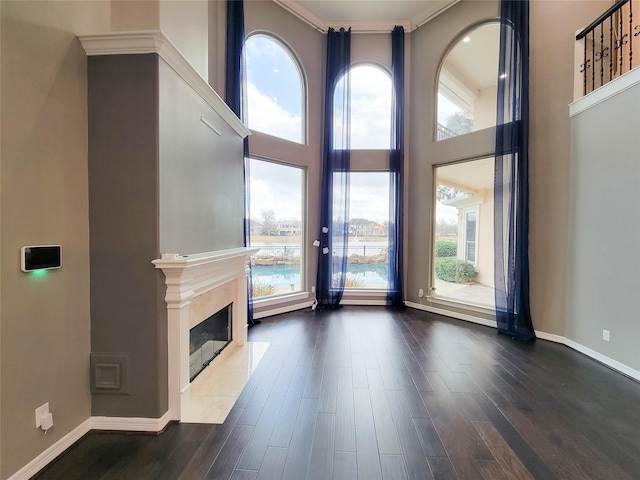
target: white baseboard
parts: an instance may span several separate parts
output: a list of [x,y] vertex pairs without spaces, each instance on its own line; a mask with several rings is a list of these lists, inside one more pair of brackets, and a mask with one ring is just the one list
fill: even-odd
[[412,308],[442,315],[473,323],[495,328],[497,325],[495,321],[484,319],[467,314],[444,309],[443,309],[429,305],[419,304],[411,302],[405,302],[405,305]]
[[109,417],[101,416],[91,417],[91,430],[114,431],[139,432],[161,432],[168,424],[171,420],[171,416],[168,410],[162,417],[158,418],[130,417]]
[[14,474],[7,479],[9,480],[27,480],[31,478],[40,471],[82,437],[91,430],[91,418],[89,418],[55,443],[48,448],[26,465]]
[[556,334],[552,334],[536,330],[535,331],[536,337],[545,340],[550,341],[555,343],[566,344],[566,340],[565,337]]
[[[634,369],[628,366],[595,351],[563,336],[535,330],[537,338],[548,341],[565,345],[603,364],[608,367],[633,379],[640,382],[640,371]],[[483,319],[460,313],[411,302],[404,302],[409,307],[467,321],[478,324],[495,328],[497,327],[496,322]]]
[[566,345],[573,349],[578,351],[589,357],[639,382],[640,382],[640,371],[634,369],[613,359],[601,354],[600,353],[571,340],[565,338],[564,343]]
[[70,432],[48,448],[17,472],[7,479],[10,480],[27,480],[31,478],[68,449],[77,441],[89,432],[95,430],[133,432],[161,432],[168,424],[171,420],[170,412],[168,412],[160,418],[99,417],[91,417]]
[[370,306],[386,306],[387,302],[386,298],[384,299],[345,299],[344,296],[340,302],[341,305],[347,305]]
[[304,301],[306,302],[297,303],[276,308],[264,310],[259,312],[254,312],[254,319],[258,319],[267,317],[279,314],[286,313],[307,308],[312,306],[313,301]]

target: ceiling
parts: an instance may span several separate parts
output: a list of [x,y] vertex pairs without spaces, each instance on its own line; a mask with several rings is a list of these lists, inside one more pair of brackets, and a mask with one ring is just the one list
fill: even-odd
[[478,192],[483,189],[492,189],[494,185],[494,158],[490,157],[476,160],[464,162],[443,166],[437,167],[437,182],[457,188],[464,191]]
[[278,4],[320,31],[325,32],[330,28],[351,27],[353,32],[390,32],[397,24],[403,26],[406,31],[411,31],[427,22],[461,0],[273,0]]

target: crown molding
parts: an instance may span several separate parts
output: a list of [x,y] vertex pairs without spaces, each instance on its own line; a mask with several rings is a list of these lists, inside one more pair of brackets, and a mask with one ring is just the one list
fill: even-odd
[[461,0],[442,0],[443,5],[435,11],[431,8],[427,8],[410,19],[382,21],[380,22],[347,22],[343,24],[336,22],[329,22],[317,16],[297,1],[293,0],[272,0],[279,6],[306,23],[321,33],[326,33],[330,27],[337,28],[351,28],[352,33],[388,33],[392,31],[394,27],[400,25],[405,29],[405,32],[410,32],[422,26],[460,1]]
[[142,31],[116,32],[104,34],[80,35],[78,37],[85,51],[88,56],[115,55],[157,54],[181,77],[185,80],[198,95],[206,102],[243,138],[250,134],[250,132],[222,99],[162,31],[155,30],[153,31]]

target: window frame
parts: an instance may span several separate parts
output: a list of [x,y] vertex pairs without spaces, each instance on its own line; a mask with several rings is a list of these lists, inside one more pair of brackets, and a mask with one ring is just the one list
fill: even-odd
[[[478,260],[478,242],[480,218],[480,210],[478,205],[467,207],[462,208],[463,223],[462,239],[463,247],[463,260],[477,266]],[[473,246],[473,260],[469,260],[468,256],[469,250],[468,246],[469,244],[468,236],[469,232],[468,225],[468,215],[473,214],[475,215],[475,222]]]

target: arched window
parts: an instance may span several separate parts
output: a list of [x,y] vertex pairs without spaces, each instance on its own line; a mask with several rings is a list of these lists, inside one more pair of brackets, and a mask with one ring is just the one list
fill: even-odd
[[496,112],[499,44],[500,28],[499,23],[492,22],[479,25],[463,33],[443,60],[438,80],[437,109],[437,123],[436,140],[442,140],[496,125]]
[[300,65],[292,51],[279,40],[270,35],[259,33],[249,36],[245,43],[247,91],[245,96],[246,108],[245,121],[248,128],[287,140],[299,143],[305,143],[305,112],[306,96],[305,82]]
[[[372,64],[360,64],[351,68],[350,73],[350,149],[390,149],[391,125],[392,82],[389,73],[379,66]],[[336,92],[344,88],[344,76],[336,85]],[[338,119],[343,117],[339,113],[334,117]],[[342,98],[338,93],[335,98]]]

